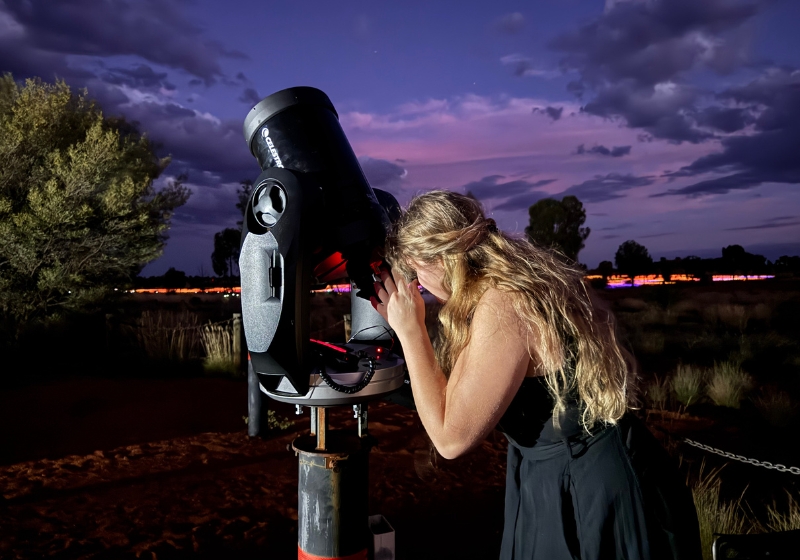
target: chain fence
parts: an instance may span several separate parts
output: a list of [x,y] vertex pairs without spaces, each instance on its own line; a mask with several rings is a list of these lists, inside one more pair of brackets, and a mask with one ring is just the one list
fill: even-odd
[[788,466],[778,463],[773,464],[767,461],[760,461],[756,459],[747,457],[712,447],[690,439],[677,437],[681,441],[687,444],[705,451],[716,454],[723,457],[748,464],[782,472],[787,472],[796,475],[800,475],[800,468],[793,466]]
[[796,475],[800,475],[800,467],[792,466],[788,466],[778,463],[774,463],[767,461],[762,461],[713,447],[694,440],[676,435],[661,427],[655,428],[676,441],[689,445],[707,452],[715,454],[725,458],[760,467],[784,473],[788,473]]

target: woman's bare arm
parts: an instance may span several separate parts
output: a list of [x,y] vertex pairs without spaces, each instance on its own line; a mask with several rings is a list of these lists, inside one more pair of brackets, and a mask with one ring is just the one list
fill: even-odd
[[471,324],[470,341],[457,360],[448,380],[436,363],[432,346],[424,325],[424,314],[419,314],[419,305],[423,304],[415,286],[399,282],[397,287],[391,278],[383,278],[389,300],[387,318],[397,333],[404,350],[415,401],[421,421],[437,450],[444,458],[454,458],[469,450],[484,438],[497,423],[516,393],[529,368],[531,360],[526,333],[513,310],[509,295],[493,289],[487,291],[478,304]]

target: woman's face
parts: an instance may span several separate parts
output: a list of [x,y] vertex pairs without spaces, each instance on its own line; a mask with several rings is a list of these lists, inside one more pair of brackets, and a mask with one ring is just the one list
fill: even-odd
[[447,301],[450,294],[446,291],[442,285],[444,274],[444,266],[440,263],[430,264],[414,263],[412,265],[417,274],[417,278],[420,284],[433,295],[442,302]]

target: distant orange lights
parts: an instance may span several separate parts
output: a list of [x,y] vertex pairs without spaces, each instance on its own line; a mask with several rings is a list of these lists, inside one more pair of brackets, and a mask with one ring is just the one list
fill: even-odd
[[[672,274],[669,281],[665,281],[662,275],[642,275],[631,277],[627,275],[617,275],[609,276],[607,282],[607,288],[622,288],[635,287],[647,285],[669,285],[681,282],[698,282],[702,279],[690,274]],[[715,282],[726,281],[746,281],[765,280],[774,278],[774,275],[713,275],[711,280]],[[586,277],[587,280],[598,279],[603,277],[596,275]]]
[[[241,287],[211,287],[209,288],[138,288],[130,290],[129,293],[144,294],[206,294],[241,295]],[[312,293],[350,293],[350,284],[332,284],[320,289],[312,290]]]
[[130,293],[145,294],[241,294],[241,287],[232,287],[228,288],[224,287],[213,287],[211,288],[138,288],[130,290]]
[[[690,274],[672,274],[669,281],[665,281],[662,275],[658,274],[632,276],[624,275],[612,275],[607,277],[606,287],[611,289],[658,285],[670,285],[682,282],[700,282],[700,278]],[[138,288],[130,290],[129,293],[144,294],[221,294],[225,296],[239,296],[241,292],[241,287],[212,287],[208,288]],[[752,281],[773,279],[775,275],[713,275],[711,279],[715,282],[738,281]],[[322,288],[312,290],[312,293],[335,293],[339,294],[350,293],[351,287],[349,283],[330,284]],[[603,280],[603,275],[592,274],[584,276],[585,280],[590,281]]]
[[723,281],[744,281],[763,280],[770,279],[774,278],[774,275],[713,275],[712,280],[716,282]]
[[683,274],[676,274],[671,276],[669,281],[665,281],[662,275],[651,274],[653,275],[639,275],[632,277],[625,275],[614,275],[608,277],[607,288],[615,288],[636,287],[646,285],[670,285],[679,282],[698,282],[700,279],[691,275]]
[[312,293],[350,293],[351,287],[349,283],[347,284],[340,284],[328,285],[324,288],[315,290],[312,290]]

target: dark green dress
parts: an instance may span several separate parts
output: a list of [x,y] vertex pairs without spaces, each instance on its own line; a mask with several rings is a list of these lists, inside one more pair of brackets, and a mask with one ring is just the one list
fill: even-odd
[[556,430],[552,418],[553,402],[542,378],[526,378],[498,427],[509,438],[504,531],[500,560],[623,559],[630,560],[701,559],[701,551],[697,518],[690,492],[681,479],[673,461],[644,425],[633,415],[627,415],[615,426],[601,426],[588,435],[580,425],[577,405],[569,406]]

